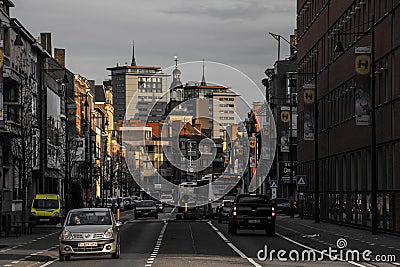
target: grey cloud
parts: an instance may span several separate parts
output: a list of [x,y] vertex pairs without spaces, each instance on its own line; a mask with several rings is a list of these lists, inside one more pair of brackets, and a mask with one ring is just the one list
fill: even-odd
[[164,11],[169,14],[186,15],[207,16],[223,20],[242,20],[255,19],[270,14],[279,14],[291,12],[294,3],[288,0],[274,1],[232,1],[233,0],[223,1],[189,1],[182,4],[171,9]]

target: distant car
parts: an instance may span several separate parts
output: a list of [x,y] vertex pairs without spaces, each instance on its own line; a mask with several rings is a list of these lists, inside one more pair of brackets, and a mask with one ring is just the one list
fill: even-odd
[[62,209],[60,197],[59,195],[51,194],[37,194],[33,200],[31,206],[30,215],[30,219],[33,223],[33,225],[38,224],[56,224],[60,223],[62,215],[61,211]]
[[136,203],[142,200],[139,196],[131,196],[132,203],[135,205]]
[[133,208],[133,202],[131,198],[132,197],[124,197],[122,198],[124,206],[124,210],[132,210]]
[[158,217],[157,207],[155,201],[151,200],[143,200],[136,203],[135,214],[135,218],[137,219],[143,217],[154,217],[156,220]]
[[[283,213],[287,215],[290,215],[291,213],[291,207],[290,200],[285,198],[276,198],[271,200],[271,201],[275,206],[277,214],[278,213]],[[297,204],[295,200],[293,203],[293,207],[294,213],[297,213]]]
[[60,261],[70,260],[71,256],[90,255],[98,255],[111,254],[114,259],[119,258],[120,254],[120,240],[119,229],[122,225],[122,222],[116,221],[110,209],[106,208],[83,208],[70,210],[63,224],[61,232],[59,236],[59,257]]
[[170,206],[174,206],[175,204],[175,202],[173,196],[170,194],[162,194],[160,198],[160,201],[166,205]]
[[227,221],[229,218],[229,214],[231,209],[233,205],[233,201],[231,200],[223,200],[223,201],[220,206],[218,210],[218,223],[222,223],[223,221]]

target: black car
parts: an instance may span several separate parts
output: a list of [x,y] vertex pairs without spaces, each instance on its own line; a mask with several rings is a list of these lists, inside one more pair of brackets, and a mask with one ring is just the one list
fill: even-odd
[[231,209],[233,205],[233,201],[231,200],[223,200],[223,201],[220,206],[218,210],[218,223],[221,223],[226,220],[226,222],[229,218],[229,214]]
[[296,201],[293,202],[291,207],[291,205],[290,200],[285,198],[276,198],[271,200],[274,205],[277,213],[283,213],[287,215],[290,215],[291,213],[291,208],[293,208],[293,212],[296,213],[298,213],[297,209],[297,205]]
[[235,199],[232,207],[230,211],[229,217],[228,232],[233,235],[237,234],[238,230],[242,229],[255,230],[265,230],[267,235],[275,235],[275,222],[276,218],[275,207],[271,202],[268,196],[259,194],[239,194]]
[[135,218],[137,219],[143,217],[154,217],[156,220],[158,217],[157,207],[155,201],[151,200],[144,200],[136,203],[135,212]]

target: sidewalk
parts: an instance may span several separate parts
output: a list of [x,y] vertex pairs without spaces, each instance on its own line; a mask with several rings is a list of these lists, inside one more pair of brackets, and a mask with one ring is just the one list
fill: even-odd
[[372,235],[371,230],[360,229],[349,226],[325,222],[315,223],[315,221],[310,219],[302,219],[298,217],[294,218],[286,217],[282,216],[277,222],[277,232],[282,232],[294,239],[309,242],[309,244],[320,244],[336,247],[337,240],[341,238],[346,240],[348,243],[348,248],[355,249],[369,249],[374,251],[374,253],[390,253],[398,255],[398,261],[400,258],[400,236],[383,233],[379,233],[378,235]]
[[26,245],[26,244],[35,242],[44,238],[52,235],[56,235],[60,232],[60,228],[52,227],[34,227],[32,231],[32,234],[22,234],[21,236],[17,237],[16,236],[12,234],[7,237],[2,236],[1,238],[0,236],[0,252],[4,249],[10,248],[12,247]]

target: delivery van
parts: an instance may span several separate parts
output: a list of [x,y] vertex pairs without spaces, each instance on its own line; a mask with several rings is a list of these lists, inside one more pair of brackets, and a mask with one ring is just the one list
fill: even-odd
[[30,221],[34,222],[34,224],[56,224],[60,223],[61,219],[61,201],[59,195],[53,194],[37,194],[33,200],[31,206]]

